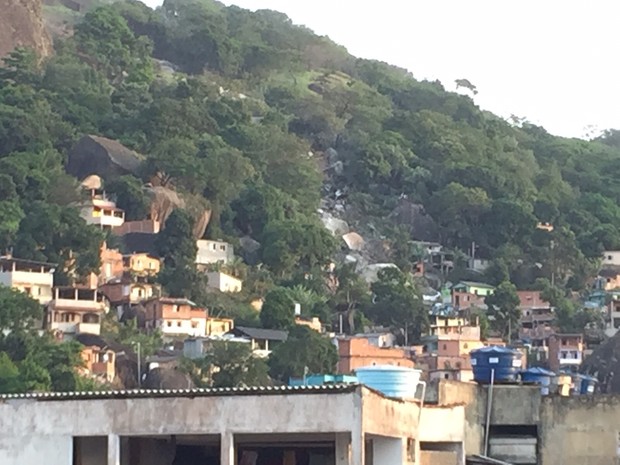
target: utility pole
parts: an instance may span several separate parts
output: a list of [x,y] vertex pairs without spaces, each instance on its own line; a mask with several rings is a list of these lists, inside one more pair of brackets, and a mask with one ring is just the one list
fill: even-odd
[[141,376],[142,378],[141,371],[141,343],[139,342],[135,342],[131,344],[138,347],[137,348],[137,368],[138,374],[137,378],[138,382],[138,387],[140,390],[141,386]]

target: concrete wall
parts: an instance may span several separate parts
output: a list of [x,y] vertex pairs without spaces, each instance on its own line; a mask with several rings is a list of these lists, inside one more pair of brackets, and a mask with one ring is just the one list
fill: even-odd
[[454,451],[421,451],[421,459],[420,461],[421,465],[454,465],[458,464],[458,453]]
[[8,434],[6,429],[0,428],[0,464],[5,465],[73,465],[72,456],[73,447],[71,435],[31,435],[22,431],[21,434]]
[[465,406],[460,405],[448,407],[426,406],[422,409],[420,424],[421,426],[418,438],[420,442],[463,442],[465,438]]
[[443,406],[458,404],[465,404],[464,413],[465,417],[464,428],[464,435],[465,451],[467,455],[482,453],[484,438],[485,405],[480,399],[480,394],[478,385],[473,383],[465,383],[447,380],[441,380],[436,388],[438,405]]
[[539,465],[609,465],[620,464],[620,396],[580,396],[578,397],[545,397],[542,401],[540,418],[541,424],[539,431]]

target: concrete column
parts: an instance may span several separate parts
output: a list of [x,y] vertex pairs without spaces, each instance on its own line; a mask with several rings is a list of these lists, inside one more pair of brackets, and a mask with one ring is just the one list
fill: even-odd
[[379,465],[400,465],[405,463],[406,442],[401,438],[374,437],[373,440],[373,463]]
[[120,436],[116,435],[108,435],[107,442],[107,465],[120,465],[121,462],[120,457]]
[[220,453],[220,461],[221,465],[236,465],[234,438],[234,436],[232,433],[222,433],[220,437],[221,452]]
[[336,461],[335,465],[350,465],[351,452],[350,447],[351,439],[349,433],[337,433],[336,436],[335,447],[335,451]]
[[[358,434],[353,430],[351,440],[351,456],[349,462],[350,465],[365,465],[365,447],[364,434],[360,432]],[[379,462],[383,465],[388,465],[388,463],[383,463]]]

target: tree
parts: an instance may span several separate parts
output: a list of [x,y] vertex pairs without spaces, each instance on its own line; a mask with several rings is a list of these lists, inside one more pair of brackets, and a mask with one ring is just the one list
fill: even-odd
[[507,337],[509,342],[516,333],[520,317],[519,305],[520,301],[517,292],[516,287],[508,281],[504,281],[497,286],[494,292],[485,298],[485,302],[489,307],[489,314],[494,318],[491,322],[491,326],[502,334],[502,337]]
[[411,341],[419,339],[421,335],[428,327],[428,316],[423,306],[421,294],[408,275],[393,266],[379,271],[378,280],[371,285],[371,289],[374,295],[373,301],[367,308],[365,314],[376,323],[405,329]]
[[295,302],[292,297],[290,290],[286,288],[279,287],[274,289],[267,293],[260,314],[260,320],[263,327],[271,329],[288,329],[295,326]]
[[118,207],[122,208],[125,212],[125,221],[141,220],[147,217],[149,204],[147,196],[144,191],[140,180],[132,176],[126,175],[113,180],[105,185],[106,191],[114,196]]
[[159,255],[163,259],[166,266],[173,267],[178,267],[195,262],[197,251],[196,241],[193,237],[193,220],[185,210],[175,209],[168,218],[164,229],[157,237],[155,245]]
[[0,352],[0,393],[14,393],[22,391],[22,385],[19,378],[19,371],[17,367],[5,352]]
[[296,326],[289,331],[288,339],[284,342],[275,347],[269,359],[269,369],[272,377],[286,383],[292,377],[303,377],[306,373],[313,374],[325,374],[334,372],[338,358],[336,347],[328,338],[305,326]]
[[154,76],[150,56],[152,45],[147,38],[136,38],[123,17],[112,6],[103,6],[87,13],[82,21],[75,27],[75,42],[80,51],[88,56],[95,68],[104,72],[111,82],[117,84],[122,83],[125,79],[131,82],[150,82]]
[[26,294],[12,288],[0,285],[0,331],[18,332],[23,331],[34,326],[34,322],[41,319],[43,315],[42,307],[38,302]]
[[194,377],[197,378],[198,384],[216,388],[254,386],[263,386],[271,384],[268,372],[268,366],[264,360],[255,356],[249,344],[244,343],[221,341],[212,341],[204,358],[195,362]]
[[335,249],[335,239],[319,222],[309,220],[283,220],[268,224],[261,239],[262,245],[262,258],[264,263],[271,268],[273,272],[283,275],[290,274],[295,267],[307,270],[317,267],[327,266],[331,256]]

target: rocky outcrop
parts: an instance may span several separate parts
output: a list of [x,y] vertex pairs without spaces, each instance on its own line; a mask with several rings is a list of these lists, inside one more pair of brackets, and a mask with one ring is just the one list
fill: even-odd
[[149,371],[143,384],[143,387],[147,389],[190,389],[194,387],[194,384],[188,375],[175,368],[156,368],[150,371]]
[[0,57],[4,57],[16,48],[23,47],[34,49],[38,56],[42,58],[49,56],[53,52],[52,43],[45,28],[42,12],[42,4],[41,0],[0,0]]
[[144,157],[115,140],[93,135],[88,135],[81,138],[71,150],[69,154],[66,171],[80,180],[94,174],[100,176],[105,182],[120,176],[130,174],[138,175]]

